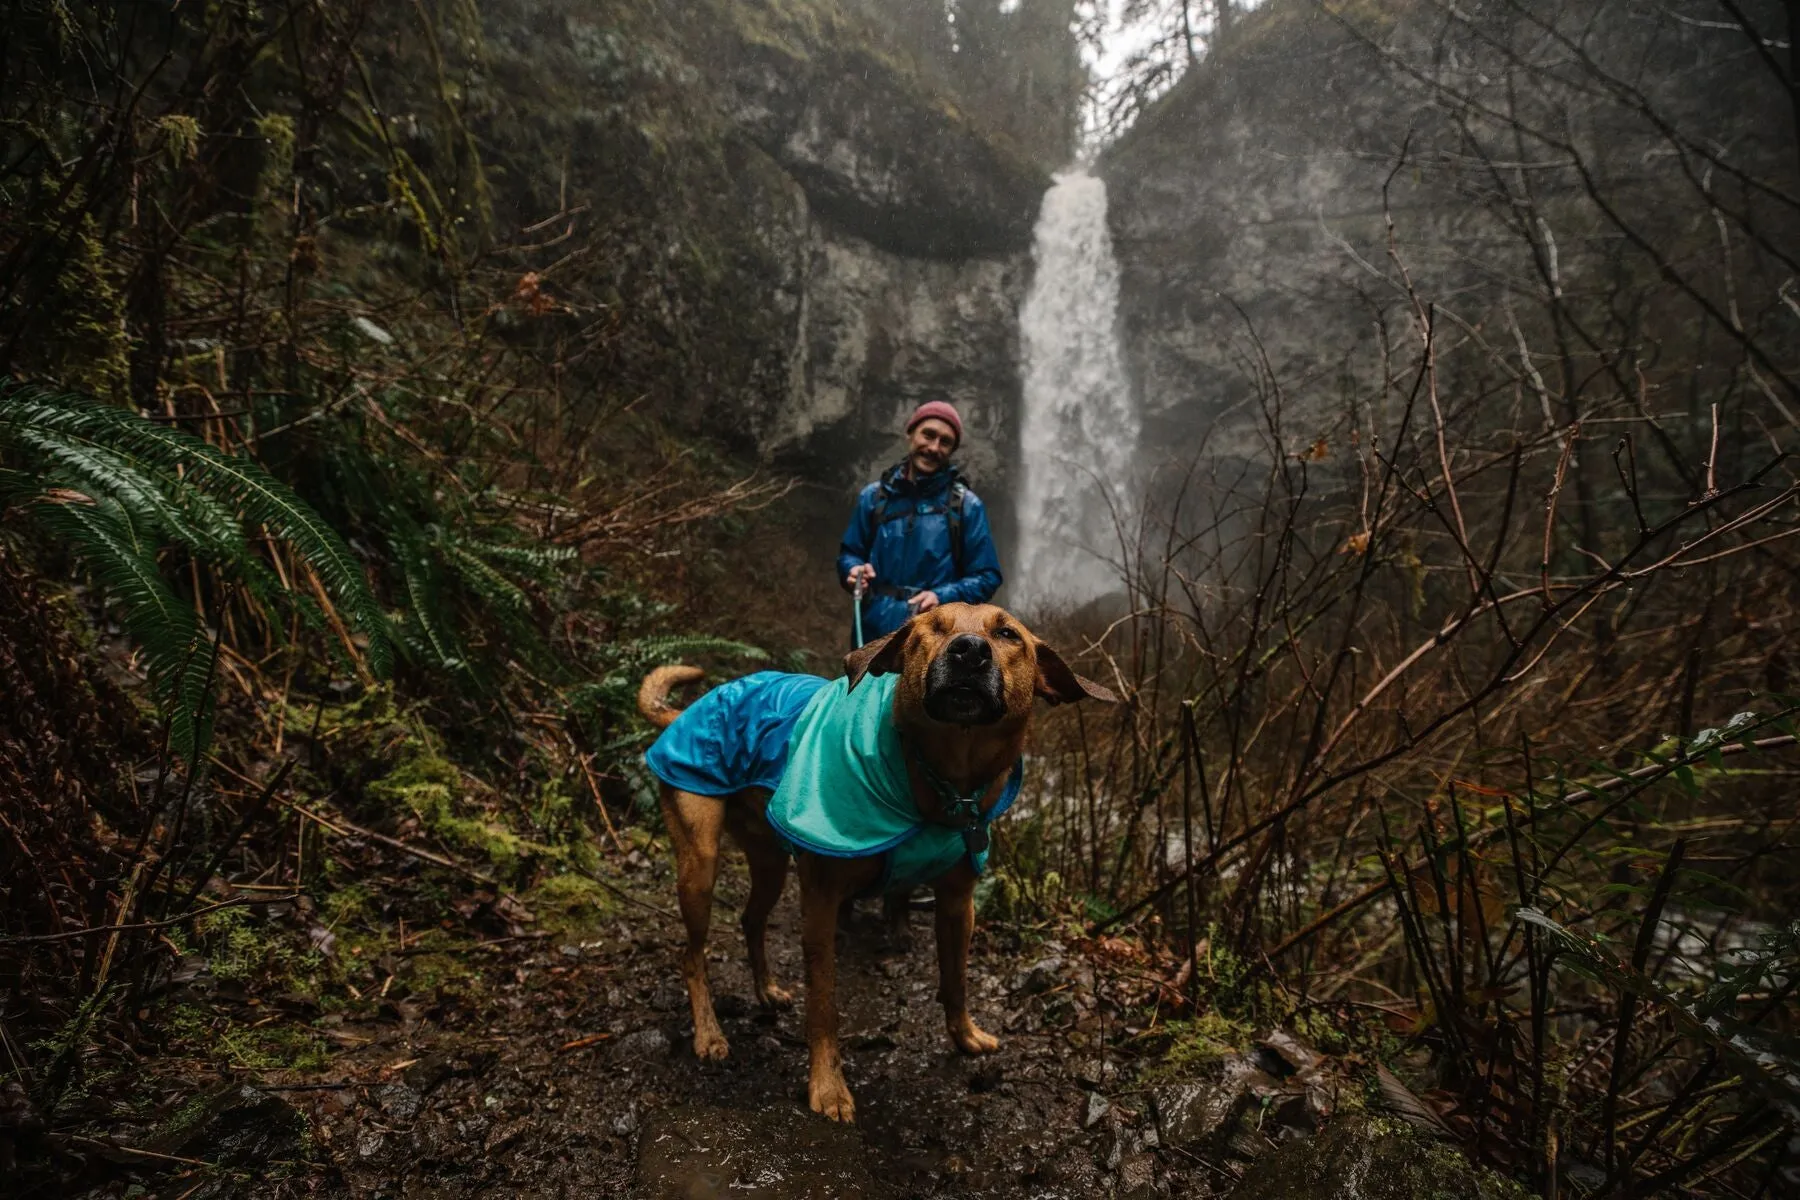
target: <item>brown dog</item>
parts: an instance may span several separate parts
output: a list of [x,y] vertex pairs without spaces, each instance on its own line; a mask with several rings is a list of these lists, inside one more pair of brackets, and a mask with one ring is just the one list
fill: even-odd
[[[998,607],[954,603],[938,607],[845,657],[851,690],[866,677],[897,673],[890,713],[905,748],[906,781],[919,817],[932,824],[953,825],[945,786],[965,797],[978,797],[982,814],[992,811],[1022,751],[1037,697],[1054,704],[1089,698],[1114,701],[1112,692],[1077,675],[1009,613]],[[728,830],[750,860],[751,891],[742,916],[755,992],[763,1005],[785,1005],[791,998],[771,979],[764,942],[767,920],[785,885],[788,849],[763,817],[771,795],[765,786],[707,795],[673,786],[665,778],[660,801],[676,854],[678,898],[688,937],[682,965],[695,1027],[694,1050],[702,1060],[726,1058],[729,1046],[715,1016],[707,978],[705,951],[722,832]],[[834,1120],[853,1121],[855,1107],[840,1066],[835,999],[835,936],[840,903],[882,880],[884,865],[880,856],[846,858],[803,852],[796,856],[801,888],[810,1107]],[[949,1036],[961,1051],[975,1055],[997,1050],[999,1041],[975,1026],[966,1003],[966,968],[973,923],[974,863],[967,854],[933,880],[940,989]],[[669,686],[701,677],[694,667],[663,667],[645,677],[638,700],[645,718],[666,729],[680,715],[663,704]],[[786,734],[773,726],[765,741]]]

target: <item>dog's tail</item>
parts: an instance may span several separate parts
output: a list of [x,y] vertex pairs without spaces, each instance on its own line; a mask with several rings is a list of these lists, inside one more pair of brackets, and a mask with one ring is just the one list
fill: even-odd
[[680,665],[657,667],[646,675],[640,687],[637,699],[638,709],[644,717],[659,729],[669,727],[683,710],[668,706],[667,699],[670,689],[681,684],[697,681],[704,677],[704,671],[696,667]]

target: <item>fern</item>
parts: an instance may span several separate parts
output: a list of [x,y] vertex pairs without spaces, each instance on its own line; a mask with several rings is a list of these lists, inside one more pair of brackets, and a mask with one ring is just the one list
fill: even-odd
[[[57,465],[42,450],[46,436],[72,451],[81,447],[121,458],[191,516],[215,505],[289,543],[312,567],[325,587],[368,638],[370,665],[384,673],[390,662],[385,618],[347,546],[332,528],[287,487],[250,459],[227,453],[181,430],[168,428],[88,397],[8,382],[0,384],[0,445],[28,452],[34,443],[39,449],[34,457],[50,476]],[[239,533],[231,557],[239,561],[250,554]]]
[[193,762],[210,739],[211,711],[209,690],[212,650],[203,637],[192,607],[175,595],[159,571],[152,553],[145,550],[123,517],[90,502],[45,497],[27,510],[42,529],[86,561],[117,605],[124,630],[143,652],[154,692],[170,717],[170,743]]
[[388,622],[345,543],[315,511],[258,464],[193,436],[81,395],[0,379],[0,454],[10,465],[0,473],[0,502],[14,505],[42,531],[65,544],[106,587],[130,636],[142,648],[154,691],[168,713],[176,745],[193,759],[202,753],[210,734],[211,653],[191,607],[180,600],[158,569],[156,554],[164,545],[177,545],[240,579],[253,596],[266,599],[282,589],[245,537],[246,524],[284,540],[316,575],[328,593],[367,638],[369,664],[380,674],[391,664]]
[[391,545],[400,567],[408,604],[402,629],[407,649],[415,656],[453,674],[470,670],[469,657],[448,615],[442,610],[441,601],[444,591],[437,566],[427,542],[402,519],[390,522]]
[[687,657],[707,655],[742,658],[757,661],[767,661],[767,652],[749,644],[714,636],[676,634],[639,639],[619,647],[622,658],[621,665],[636,666],[655,665]]
[[453,539],[445,539],[443,550],[446,560],[469,590],[495,609],[522,615],[530,613],[531,608],[530,599],[520,586],[482,558]]
[[572,547],[538,545],[532,546],[515,545],[458,537],[457,543],[459,547],[492,563],[504,564],[526,572],[539,581],[547,582],[554,578],[557,572],[575,563],[580,553]]

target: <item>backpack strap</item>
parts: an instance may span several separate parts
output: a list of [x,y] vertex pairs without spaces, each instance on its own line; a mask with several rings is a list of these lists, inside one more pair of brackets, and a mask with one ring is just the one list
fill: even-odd
[[[952,484],[943,510],[946,515],[953,567],[958,579],[963,577],[965,569],[964,507],[968,489],[966,484],[959,480]],[[870,511],[871,530],[878,533],[888,518],[891,497],[886,488],[878,488],[875,499]]]
[[889,506],[889,497],[885,489],[878,488],[875,500],[870,512],[870,516],[872,536],[878,536],[881,528],[887,518],[887,510]]
[[952,485],[947,501],[946,512],[953,567],[957,578],[961,579],[965,573],[964,532],[963,510],[967,491],[966,485],[959,480]]

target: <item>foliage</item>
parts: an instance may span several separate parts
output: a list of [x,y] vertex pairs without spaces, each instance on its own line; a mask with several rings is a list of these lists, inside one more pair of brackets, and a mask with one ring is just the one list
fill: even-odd
[[252,460],[223,452],[194,436],[80,395],[0,380],[0,505],[18,512],[78,558],[104,584],[125,628],[145,653],[152,684],[169,717],[174,747],[197,763],[209,742],[213,652],[191,604],[178,598],[159,565],[158,554],[173,545],[267,600],[282,589],[248,540],[246,526],[282,540],[299,568],[313,574],[364,635],[370,662],[378,672],[388,665],[387,621],[364,580],[362,569],[338,535],[287,487]]
[[[1217,324],[1190,317],[1142,335],[1169,430],[1188,365],[1207,427],[1121,508],[1117,620],[1055,613],[1033,627],[1059,645],[1089,646],[1090,674],[1119,681],[1129,703],[1109,712],[1057,712],[1041,729],[1037,791],[1022,798],[1029,871],[1054,870],[1100,909],[1095,932],[1135,931],[1177,958],[1181,1017],[1330,1013],[1355,1048],[1416,1086],[1418,1107],[1473,1152],[1548,1190],[1578,1174],[1598,1194],[1754,1194],[1790,1178],[1797,981],[1786,957],[1794,900],[1792,631],[1796,625],[1795,329],[1790,294],[1795,139],[1781,111],[1787,85],[1755,39],[1780,25],[1774,5],[1726,21],[1706,4],[1664,8],[1638,25],[1621,5],[1564,6],[1512,0],[1490,6],[1269,4],[1188,66],[1189,81],[1130,136],[1111,165],[1147,193],[1196,196],[1241,166],[1285,181],[1343,155],[1342,129],[1375,161],[1331,177],[1379,216],[1326,215],[1339,263],[1290,286],[1308,314],[1344,315],[1342,341],[1262,291],[1218,298],[1212,273],[1126,261],[1153,294],[1135,321],[1218,301]],[[1306,118],[1321,93],[1344,95],[1356,110],[1323,134],[1272,149],[1238,140]],[[1231,1003],[1198,981],[1222,948],[1247,968]],[[1342,64],[1317,86],[1286,87],[1280,63],[1309,56]],[[1162,232],[1161,197],[1123,218],[1126,227]],[[1234,348],[1216,358],[1193,349],[1215,331]],[[1179,171],[1149,164],[1173,152],[1195,160]]]
[[[746,231],[739,189],[664,8],[651,0],[613,0],[577,15],[554,70],[507,37],[488,44],[496,7],[345,3],[83,4],[30,0],[0,12],[0,126],[0,463],[5,545],[44,576],[95,580],[96,592],[23,578],[56,609],[15,614],[13,557],[0,614],[0,681],[61,708],[0,722],[0,815],[32,841],[0,840],[11,895],[0,952],[14,1073],[57,1131],[104,1131],[77,1099],[109,1078],[122,1024],[169,988],[178,950],[232,982],[343,1006],[358,987],[462,991],[444,920],[510,919],[503,887],[476,913],[464,893],[492,868],[523,887],[547,864],[596,866],[595,830],[632,817],[616,787],[643,734],[624,699],[626,674],[660,653],[738,653],[738,643],[660,641],[684,623],[659,568],[709,521],[783,490],[662,427],[697,377],[759,382],[766,337],[744,290],[765,278],[769,251]],[[130,704],[111,694],[116,640],[64,627],[116,617],[169,715],[177,761],[157,757]],[[307,1068],[316,1045],[275,1028],[221,1032],[214,1021],[186,1047],[252,1070]],[[396,909],[420,952],[382,979],[358,955],[323,952],[331,939],[394,946]],[[281,919],[207,906],[237,884],[305,893]],[[127,927],[112,939],[83,932],[108,922]]]

